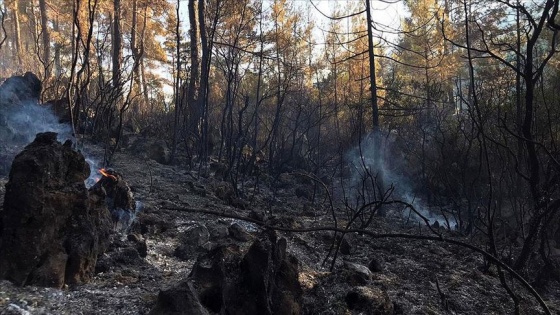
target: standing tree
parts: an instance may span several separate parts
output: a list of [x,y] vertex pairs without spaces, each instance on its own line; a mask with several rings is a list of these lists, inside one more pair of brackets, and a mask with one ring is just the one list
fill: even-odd
[[113,0],[113,21],[112,28],[113,26],[112,39],[112,77],[113,87],[115,90],[115,95],[119,96],[121,93],[121,86],[122,56],[122,41],[121,22],[122,18],[121,11],[121,0]]
[[51,75],[52,68],[51,53],[51,49],[50,30],[48,25],[49,21],[48,13],[47,9],[46,0],[39,0],[39,6],[41,17],[41,30],[42,36],[43,54],[42,63],[44,64],[45,78],[49,78]]
[[[557,45],[559,29],[556,24],[558,1],[548,0],[541,4],[501,2],[499,8],[491,8],[492,14],[482,15],[491,6],[483,7],[484,3],[474,9],[471,2],[463,1],[463,11],[465,30],[465,41],[461,42],[447,37],[452,44],[466,52],[469,70],[471,98],[467,100],[467,106],[472,107],[471,116],[478,131],[480,141],[485,158],[483,166],[488,175],[488,184],[492,188],[485,198],[487,202],[482,216],[489,227],[489,232],[494,233],[492,227],[498,219],[499,211],[491,200],[500,201],[500,172],[512,172],[522,179],[530,194],[523,196],[515,196],[521,205],[529,201],[529,211],[521,211],[516,206],[508,210],[508,214],[518,209],[514,214],[517,219],[517,228],[523,241],[523,245],[519,253],[514,256],[514,268],[529,274],[534,274],[536,269],[539,280],[545,279],[547,273],[558,274],[557,270],[550,261],[547,241],[558,228],[557,224],[560,213],[560,198],[555,183],[560,173],[560,165],[555,158],[557,138],[555,133],[537,127],[539,121],[551,121],[551,112],[537,89],[545,77],[547,67],[557,52]],[[516,91],[510,98],[515,100],[517,96],[523,95],[523,102],[514,101],[511,106],[513,114],[506,118],[502,113],[505,109],[490,106],[493,100],[485,95],[489,92],[496,94],[495,86],[476,84],[475,77],[481,78],[485,74],[484,68],[492,67],[511,74],[509,82],[515,82],[515,76],[519,76],[521,83],[504,92]],[[496,12],[513,17],[520,13],[520,19],[514,18],[511,22],[500,25],[489,23],[496,16]],[[502,162],[506,159],[502,158],[495,164],[491,163],[491,156],[498,154],[501,150],[506,150],[500,155],[514,161],[510,164]],[[498,133],[492,131],[492,125],[488,123],[491,114],[497,115],[496,123],[503,129]],[[522,141],[522,146],[510,147],[510,143],[518,143],[518,139]],[[522,38],[510,34],[516,34],[518,29],[523,34]],[[511,184],[515,186],[519,181],[514,179]],[[497,144],[496,148],[491,151],[493,144]],[[508,141],[509,136],[515,139]],[[489,80],[496,80],[495,76]]]
[[189,21],[190,27],[189,31],[190,43],[190,71],[186,101],[187,103],[186,110],[187,108],[187,139],[198,139],[199,133],[199,126],[201,114],[199,106],[200,90],[200,74],[201,70],[200,51],[201,47],[200,34],[201,33],[198,8],[200,4],[199,1],[189,0],[188,3]]

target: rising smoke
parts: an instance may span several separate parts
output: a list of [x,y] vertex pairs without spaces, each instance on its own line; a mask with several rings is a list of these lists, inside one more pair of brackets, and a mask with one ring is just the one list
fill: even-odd
[[[391,188],[394,189],[388,201],[395,200],[399,200],[412,205],[416,211],[426,218],[432,224],[438,224],[445,227],[455,228],[456,222],[454,218],[447,216],[447,218],[443,215],[431,210],[429,206],[425,203],[420,195],[415,193],[412,185],[413,181],[410,177],[406,175],[404,162],[405,158],[394,146],[396,138],[395,134],[391,133],[384,135],[380,141],[381,152],[376,152],[374,136],[370,134],[365,137],[360,144],[349,151],[346,155],[346,160],[349,167],[349,181],[347,182],[350,198],[354,200],[361,200],[365,203],[377,200],[381,200],[381,195]],[[401,214],[405,217],[418,221],[422,221],[420,216],[419,216],[409,209],[405,209]],[[374,180],[375,184],[371,186],[372,179]],[[376,153],[378,153],[378,161],[376,161]],[[379,186],[381,191],[372,191],[379,189]],[[363,191],[369,190],[369,194]],[[366,177],[371,176],[370,179]]]
[[[49,131],[58,133],[58,141],[63,142],[67,140],[74,140],[71,126],[66,123],[59,123],[59,116],[56,116],[50,105],[42,105],[38,103],[39,95],[41,88],[41,84],[38,78],[32,73],[27,73],[23,76],[14,76],[4,82],[0,87],[0,176],[4,176],[9,173],[13,160],[17,154],[23,150],[25,146],[32,142],[35,138],[36,134]],[[92,159],[86,159],[90,166],[91,174],[86,183],[91,185],[94,176],[98,176],[95,163]]]

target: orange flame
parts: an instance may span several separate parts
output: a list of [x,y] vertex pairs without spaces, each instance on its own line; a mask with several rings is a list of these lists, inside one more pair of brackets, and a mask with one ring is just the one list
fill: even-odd
[[111,178],[116,181],[118,181],[118,178],[115,176],[110,174],[103,168],[102,167],[99,171],[103,176]]

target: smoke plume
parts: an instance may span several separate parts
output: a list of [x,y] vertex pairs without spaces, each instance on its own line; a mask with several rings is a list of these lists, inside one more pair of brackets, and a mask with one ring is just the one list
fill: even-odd
[[[365,137],[360,144],[347,153],[346,158],[349,171],[348,191],[352,200],[361,200],[365,203],[382,199],[382,194],[393,188],[389,201],[399,200],[412,205],[416,211],[428,220],[430,224],[437,224],[441,226],[454,228],[457,222],[450,216],[445,217],[428,206],[414,190],[412,185],[413,181],[406,173],[404,163],[405,158],[398,150],[394,150],[395,135],[390,133],[378,141],[374,141],[374,137],[371,133]],[[423,222],[420,216],[410,209],[406,209],[401,213],[404,217]],[[380,143],[380,148],[375,147],[376,142]],[[379,148],[382,152],[376,152]]]
[[72,133],[69,125],[59,123],[58,118],[48,106],[39,105],[38,101],[41,89],[41,83],[37,77],[29,72],[22,76],[14,76],[5,81],[0,87],[0,174],[7,174],[9,170],[14,157],[18,153],[28,144],[32,142],[37,133],[52,131],[58,133],[59,142],[72,138]]
[[[0,176],[4,176],[8,174],[12,163],[16,155],[23,150],[25,146],[32,142],[35,138],[36,134],[49,131],[58,133],[57,140],[61,142],[68,140],[74,141],[71,126],[67,123],[60,123],[60,119],[48,104],[43,105],[39,104],[39,99],[41,88],[41,81],[33,74],[29,72],[22,76],[14,76],[8,79],[0,85]],[[99,176],[96,163],[90,158],[85,158],[90,166],[91,175],[85,183],[88,187],[94,184],[97,176]]]

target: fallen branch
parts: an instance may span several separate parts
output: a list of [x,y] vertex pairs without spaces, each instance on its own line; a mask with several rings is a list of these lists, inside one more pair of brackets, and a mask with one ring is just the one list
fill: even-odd
[[546,303],[534,288],[523,277],[510,267],[488,252],[473,245],[457,240],[443,237],[440,233],[439,236],[418,235],[402,233],[376,233],[362,229],[344,229],[325,226],[324,227],[298,228],[300,229],[282,227],[270,225],[262,221],[230,213],[196,208],[162,207],[161,209],[193,213],[207,214],[222,217],[236,219],[250,222],[265,228],[279,231],[297,233],[304,233],[324,231],[329,231],[341,233],[355,233],[369,236],[374,239],[385,238],[397,238],[419,240],[426,240],[442,242],[451,244],[467,248],[484,256],[490,261],[507,271],[511,276],[519,281],[534,297],[547,315],[552,314]]

